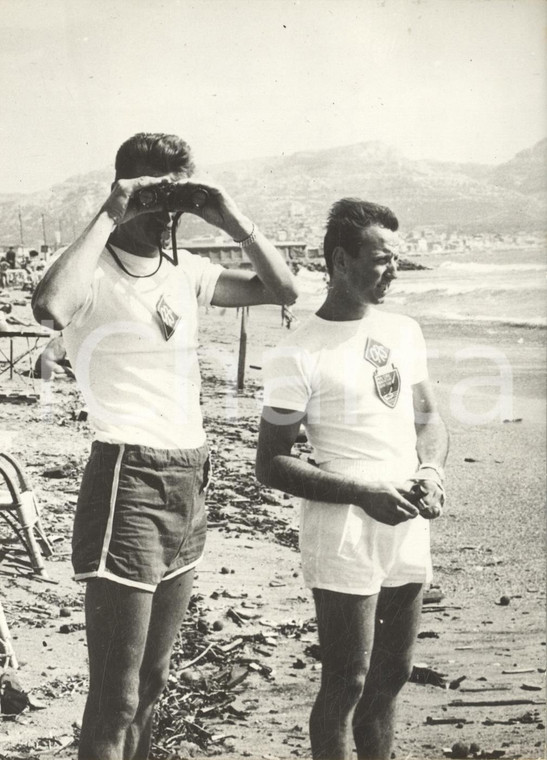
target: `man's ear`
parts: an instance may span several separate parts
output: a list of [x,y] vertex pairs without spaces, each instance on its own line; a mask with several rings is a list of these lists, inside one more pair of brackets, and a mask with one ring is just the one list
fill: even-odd
[[347,254],[345,250],[342,246],[336,246],[333,251],[332,256],[332,267],[333,273],[338,272],[343,273],[346,271],[347,261]]

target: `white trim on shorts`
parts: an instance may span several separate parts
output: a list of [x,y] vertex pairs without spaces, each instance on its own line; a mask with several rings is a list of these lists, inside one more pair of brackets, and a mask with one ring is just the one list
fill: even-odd
[[160,582],[160,583],[164,581],[169,580],[192,569],[198,565],[202,560],[204,555],[203,551],[202,554],[198,558],[187,565],[176,569],[164,575]]
[[110,499],[109,514],[103,542],[103,545],[97,573],[98,577],[105,577],[106,569],[106,562],[110,543],[112,536],[112,529],[114,518],[116,501],[119,482],[122,458],[124,453],[125,448],[125,444],[119,444],[119,450],[113,474]]
[[157,587],[153,585],[137,581],[129,580],[114,574],[107,570],[102,571],[98,570],[86,573],[76,574],[73,577],[75,581],[79,581],[97,578],[106,579],[123,585],[132,587],[147,591],[154,592]]
[[163,577],[157,585],[154,585],[128,579],[116,575],[110,571],[106,570],[99,570],[86,573],[76,574],[72,577],[75,581],[79,581],[97,578],[103,578],[123,585],[132,587],[147,591],[154,592],[160,583],[169,580],[194,568],[203,560],[204,553],[200,557],[190,563],[167,574]]

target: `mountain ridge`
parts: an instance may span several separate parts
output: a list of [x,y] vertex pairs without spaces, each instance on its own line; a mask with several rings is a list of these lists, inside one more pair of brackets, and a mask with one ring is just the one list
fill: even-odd
[[[547,138],[519,152],[511,160],[495,165],[436,161],[432,159],[408,159],[397,149],[380,141],[368,141],[319,150],[303,150],[290,154],[224,162],[203,167],[204,180],[208,175],[224,185],[243,211],[248,214],[272,237],[284,236],[314,244],[321,233],[329,207],[336,198],[351,196],[363,197],[392,207],[406,231],[423,228],[470,233],[485,232],[544,231],[547,217]],[[109,192],[114,170],[106,168],[72,176],[42,191],[26,194],[0,194],[0,244],[19,244],[22,224],[25,245],[38,245],[45,237],[48,244],[69,242],[86,226]],[[187,214],[183,219],[185,238],[211,233],[211,228]]]

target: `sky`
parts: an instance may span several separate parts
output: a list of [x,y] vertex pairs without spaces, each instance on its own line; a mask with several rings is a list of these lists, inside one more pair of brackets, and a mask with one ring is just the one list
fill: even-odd
[[114,154],[123,140],[139,131],[177,132],[192,145],[199,166],[260,156],[274,156],[380,139],[407,157],[494,164],[507,160],[547,136],[547,0],[0,0],[1,192],[34,192],[78,174],[113,166]]

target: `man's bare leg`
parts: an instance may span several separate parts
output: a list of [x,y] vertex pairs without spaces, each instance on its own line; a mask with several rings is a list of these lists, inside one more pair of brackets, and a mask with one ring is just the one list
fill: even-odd
[[422,584],[408,584],[400,587],[382,589],[379,595],[376,616],[376,628],[371,659],[363,694],[355,711],[353,721],[354,736],[359,760],[390,760],[394,734],[396,698],[401,689],[408,680],[412,667],[412,658],[420,622],[422,602]]
[[310,718],[310,735],[313,760],[346,760],[351,754],[349,746],[353,713],[362,695],[373,643],[375,613],[378,595],[362,596],[346,594],[320,589],[313,589],[317,617],[322,665],[321,685]]
[[87,582],[85,607],[90,679],[89,692],[83,717],[79,748],[79,760],[124,760],[124,749],[127,731],[135,717],[139,702],[139,674],[147,640],[153,597],[152,593],[126,586],[104,579],[94,579]]
[[128,730],[124,760],[147,760],[150,749],[154,707],[167,682],[172,649],[187,609],[192,589],[194,574],[193,569],[170,580],[160,583],[154,595],[146,648],[140,671],[140,682],[139,705],[134,721]]

